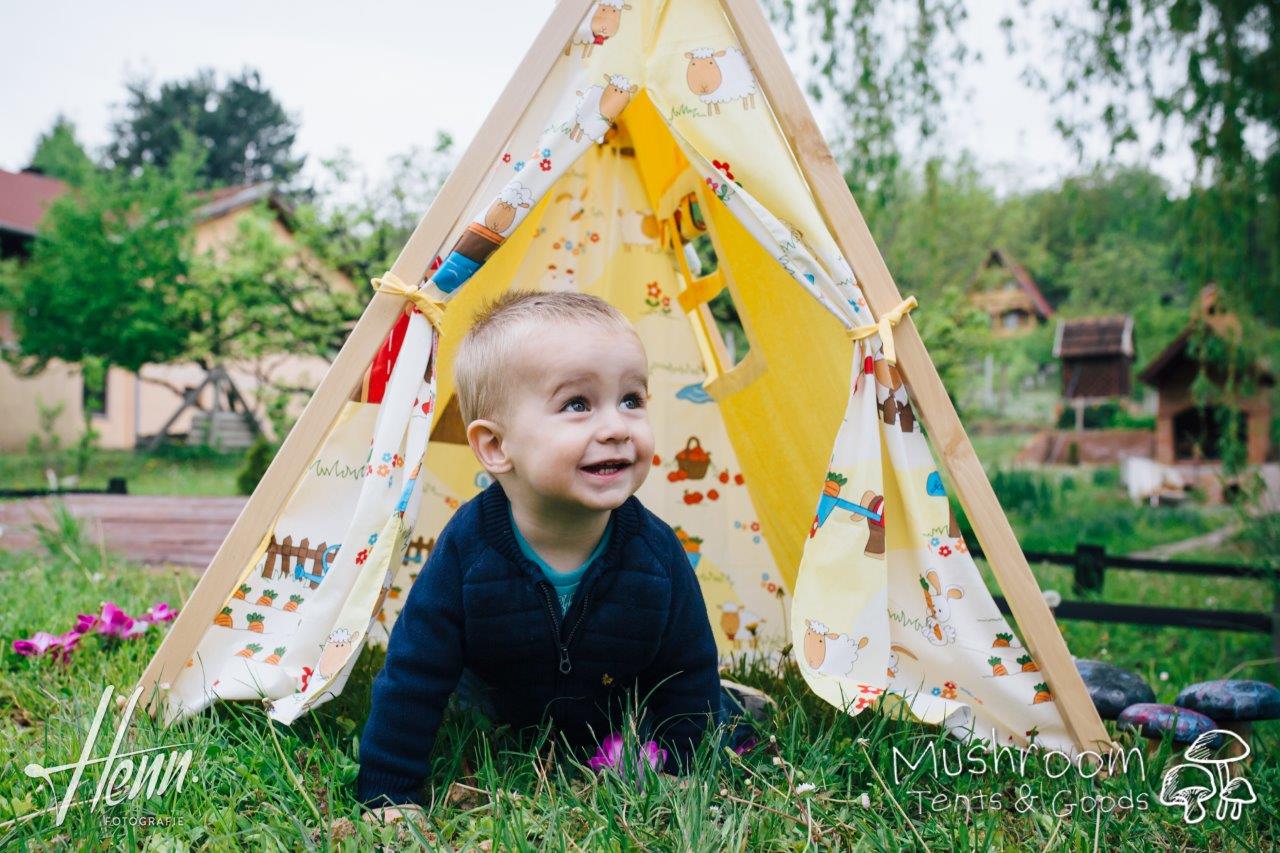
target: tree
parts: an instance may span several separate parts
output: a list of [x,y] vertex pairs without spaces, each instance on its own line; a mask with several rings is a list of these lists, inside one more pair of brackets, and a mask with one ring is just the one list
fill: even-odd
[[174,308],[187,281],[191,237],[190,224],[195,202],[192,192],[198,162],[190,148],[172,159],[166,170],[146,166],[135,176],[107,171],[89,173],[80,187],[59,197],[48,208],[28,262],[5,278],[9,288],[5,301],[12,307],[21,350],[4,355],[25,376],[41,371],[51,358],[77,363],[91,356],[136,372],[144,363],[169,361],[184,352],[185,338],[174,326]]
[[798,11],[796,0],[772,0],[767,5],[774,18],[792,38],[803,35],[808,43],[807,57],[815,74],[806,88],[820,104],[830,104],[837,112],[830,135],[834,152],[845,168],[846,178],[864,210],[889,203],[903,168],[902,141],[930,142],[937,130],[943,97],[970,51],[958,34],[966,15],[964,0],[806,0]]
[[453,138],[441,131],[430,151],[415,146],[388,159],[388,178],[375,183],[355,164],[347,153],[322,161],[323,177],[315,195],[323,201],[299,205],[294,219],[299,238],[318,256],[356,281],[366,282],[389,268],[452,170],[454,159]]
[[1151,121],[1159,129],[1149,153],[1162,156],[1178,130],[1190,135],[1189,149],[1198,167],[1198,178],[1181,217],[1187,224],[1178,242],[1184,249],[1176,265],[1181,273],[1196,283],[1216,278],[1227,293],[1273,324],[1280,320],[1280,47],[1276,42],[1280,5],[1276,0],[1091,0],[1082,8],[1065,9],[1059,4],[1038,4],[1033,14],[1044,14],[1061,49],[1062,73],[1060,82],[1050,85],[1043,74],[1032,74],[1066,106],[1058,126],[1083,151],[1082,139],[1097,127],[1110,140],[1111,152],[1141,143],[1141,123]]
[[74,186],[81,184],[87,174],[96,167],[76,137],[75,125],[63,115],[59,115],[50,129],[39,137],[29,167],[50,177],[61,179]]
[[194,189],[201,162],[194,142],[188,142],[164,169],[144,165],[135,176],[115,171],[94,173],[78,191],[65,194],[51,205],[28,264],[10,271],[7,300],[14,311],[21,351],[9,360],[21,363],[27,375],[42,369],[50,358],[79,363],[93,357],[135,372],[148,362],[193,361],[208,369],[229,359],[252,358],[270,352],[333,354],[359,308],[353,296],[332,292],[318,263],[279,240],[267,211],[240,217],[235,236],[227,243],[198,255],[194,250],[193,218],[200,196]]
[[176,321],[185,334],[184,360],[194,361],[207,369],[230,360],[250,360],[270,353],[315,354],[331,357],[340,347],[350,320],[358,316],[361,306],[353,295],[332,291],[321,264],[279,239],[273,226],[274,215],[264,206],[239,218],[234,237],[227,243],[193,257],[190,264],[190,286],[183,289],[173,307]]
[[238,185],[268,180],[284,188],[300,170],[305,158],[293,155],[298,126],[261,81],[258,71],[249,68],[220,85],[212,69],[203,69],[190,79],[163,83],[154,94],[149,80],[129,82],[125,116],[112,125],[113,139],[106,150],[109,161],[116,167],[134,174],[144,166],[166,167],[179,151],[184,133],[194,135],[207,155],[197,176],[200,186]]

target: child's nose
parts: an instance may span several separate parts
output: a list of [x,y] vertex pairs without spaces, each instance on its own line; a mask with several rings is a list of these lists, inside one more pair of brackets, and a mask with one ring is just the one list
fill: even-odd
[[630,430],[626,420],[621,413],[615,410],[610,410],[602,413],[598,436],[602,441],[620,441],[630,437]]

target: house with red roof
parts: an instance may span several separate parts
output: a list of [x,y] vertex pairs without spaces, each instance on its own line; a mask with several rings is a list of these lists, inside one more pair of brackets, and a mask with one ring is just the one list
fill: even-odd
[[[111,367],[103,397],[87,395],[79,365],[54,360],[38,376],[23,377],[0,361],[0,399],[5,403],[5,417],[0,420],[0,451],[24,450],[31,435],[41,431],[40,407],[63,406],[54,428],[65,444],[73,443],[82,432],[87,408],[91,424],[101,435],[97,445],[104,448],[134,448],[162,431],[180,437],[212,418],[224,436],[226,448],[246,444],[257,429],[272,430],[263,416],[259,391],[276,382],[294,388],[316,387],[330,366],[326,359],[282,352],[244,363],[226,364],[227,381],[249,411],[228,416],[225,384],[216,406],[222,414],[211,414],[217,392],[207,381],[206,371],[197,364],[147,364],[137,373]],[[291,247],[296,261],[314,269],[332,289],[355,294],[355,286],[345,274],[326,268],[298,242],[289,225],[289,207],[268,183],[220,188],[203,194],[196,212],[195,249],[199,254],[226,244],[236,235],[239,220],[262,202],[273,212],[272,226],[276,239]],[[11,172],[0,170],[0,258],[27,258],[48,204],[71,189],[65,182],[31,171]],[[0,347],[17,350],[19,345],[14,319],[0,310]]]

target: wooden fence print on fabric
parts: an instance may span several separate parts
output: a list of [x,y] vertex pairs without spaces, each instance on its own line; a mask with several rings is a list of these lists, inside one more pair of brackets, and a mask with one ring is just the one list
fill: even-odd
[[423,564],[429,556],[435,544],[435,537],[425,541],[420,535],[410,542],[406,550],[404,561],[419,564]]
[[[339,546],[328,546],[323,542],[313,548],[309,546],[309,539],[304,537],[298,545],[293,544],[292,536],[288,536],[280,543],[273,534],[267,549],[262,575],[264,579],[271,580],[276,578],[292,576],[297,581],[309,583],[311,589],[317,588],[327,572],[333,557]],[[306,570],[309,562],[312,570]]]

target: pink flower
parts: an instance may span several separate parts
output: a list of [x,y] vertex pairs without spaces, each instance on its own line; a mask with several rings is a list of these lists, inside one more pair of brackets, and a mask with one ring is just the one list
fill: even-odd
[[539,166],[542,171],[546,172],[550,171],[552,167],[552,161],[548,158],[544,158],[539,162]]
[[139,623],[112,602],[104,602],[96,627],[98,633],[110,637],[121,639],[133,637],[145,631],[149,627],[146,622]]
[[61,647],[61,662],[68,663],[72,651],[76,648],[83,634],[73,629],[59,636]]
[[173,610],[166,602],[157,602],[151,606],[148,610],[141,618],[147,622],[154,624],[158,624],[171,621],[177,616],[177,611]]
[[[620,733],[611,733],[603,742],[588,763],[592,770],[598,773],[607,768],[622,771],[624,763],[623,750],[624,739]],[[662,748],[652,739],[641,745],[638,758],[647,762],[651,769],[660,770],[665,765],[668,754],[666,749]]]
[[12,646],[15,652],[26,657],[33,657],[47,654],[56,660],[64,664],[68,662],[71,654],[82,635],[74,630],[58,636],[42,631],[37,633],[30,639],[13,640]]
[[92,630],[96,625],[98,621],[97,617],[91,614],[80,613],[77,618],[77,624],[73,627],[72,631],[78,634],[83,634]]
[[16,653],[28,657],[42,655],[46,653],[52,648],[62,647],[62,638],[44,631],[39,631],[29,639],[14,640],[12,644],[13,649]]

